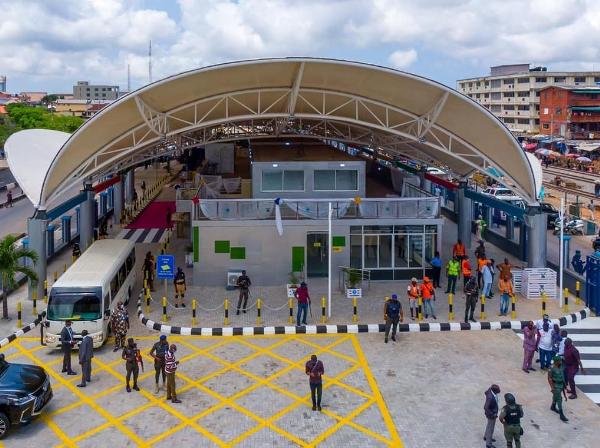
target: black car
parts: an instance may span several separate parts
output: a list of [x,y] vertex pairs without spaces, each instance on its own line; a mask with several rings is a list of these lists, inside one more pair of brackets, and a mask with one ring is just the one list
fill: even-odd
[[48,375],[43,368],[32,365],[9,363],[4,359],[4,355],[0,353],[0,439],[6,435],[11,425],[29,422],[35,416],[40,413],[45,405],[49,402],[53,395]]
[[547,214],[547,228],[549,229],[553,229],[555,221],[557,220],[559,216],[559,212],[552,204],[543,202],[540,204],[542,212]]

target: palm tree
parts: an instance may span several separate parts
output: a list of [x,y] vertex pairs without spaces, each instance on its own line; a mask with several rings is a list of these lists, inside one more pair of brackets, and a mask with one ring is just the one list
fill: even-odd
[[8,319],[8,290],[15,287],[15,277],[17,273],[21,273],[34,282],[38,281],[37,274],[30,268],[21,264],[23,258],[32,260],[34,264],[37,262],[38,254],[32,250],[16,247],[17,237],[10,235],[6,235],[0,242],[0,275],[3,300],[2,307],[3,319]]

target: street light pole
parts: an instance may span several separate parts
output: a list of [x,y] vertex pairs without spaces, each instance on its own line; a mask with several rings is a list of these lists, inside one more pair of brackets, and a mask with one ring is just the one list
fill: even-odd
[[330,201],[328,204],[328,305],[327,312],[328,318],[331,318],[331,306],[332,284],[332,204]]
[[564,304],[563,289],[563,282],[564,260],[564,209],[565,205],[564,198],[561,198],[559,218],[560,226],[560,231],[559,254],[559,299],[560,307],[562,310]]

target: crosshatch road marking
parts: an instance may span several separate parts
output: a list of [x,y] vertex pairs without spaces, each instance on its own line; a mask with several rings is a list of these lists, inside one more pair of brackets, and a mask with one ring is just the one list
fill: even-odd
[[[93,360],[92,378],[107,376],[119,382],[93,394],[86,394],[85,390],[76,387],[79,377],[66,377],[54,370],[61,360],[59,351],[54,361],[46,362],[39,358],[40,347],[26,348],[24,344],[37,338],[22,338],[11,345],[17,350],[6,357],[10,361],[35,363],[46,369],[52,379],[55,396],[68,391],[76,396],[76,401],[41,415],[32,425],[41,425],[60,440],[60,447],[77,447],[79,443],[104,431],[126,438],[136,446],[147,447],[177,439],[179,431],[191,430],[220,447],[233,447],[262,432],[266,431],[299,447],[314,447],[332,444],[327,440],[346,427],[375,445],[399,448],[403,445],[355,334],[340,335],[279,335],[238,338],[169,336],[169,342],[177,344],[181,353],[177,394],[185,401],[186,392],[194,391],[212,399],[213,403],[194,415],[188,417],[183,409],[166,402],[163,394],[157,396],[143,386],[139,393],[147,402],[123,413],[99,404],[98,399],[114,396],[115,401],[127,400],[129,394],[123,395],[124,378],[120,353],[115,353],[115,359],[107,360],[107,346]],[[310,409],[312,405],[307,383],[301,393],[276,383],[294,374],[303,387],[307,382],[303,366],[314,352],[327,364],[324,379],[324,408],[322,414],[310,414],[314,419],[310,434],[285,425],[285,415]],[[102,418],[104,422],[73,436],[68,436],[60,426],[64,414],[85,405]],[[169,428],[149,437],[130,428],[125,421],[153,409],[162,412],[175,422]],[[202,419],[223,411],[239,413],[251,427],[240,427],[240,433],[224,439],[216,426]],[[243,398],[264,390],[283,399],[284,404],[267,417],[259,415],[250,408],[261,403],[243,404]],[[135,337],[146,361],[146,371],[140,374],[139,384],[154,377],[152,360],[148,354],[150,346],[157,338],[153,336]],[[386,435],[355,421],[366,409],[376,409],[380,420],[367,423],[387,429]],[[226,375],[232,374],[244,385],[230,393],[214,390],[207,382],[221,379],[219,387],[228,387]],[[186,363],[196,360],[206,361],[216,369],[201,377],[194,376],[195,370],[186,369]],[[358,403],[347,409],[337,405],[331,395],[332,387],[349,395]],[[252,366],[260,365],[260,359],[271,359],[273,371],[262,374],[253,372]],[[364,375],[366,386],[361,387],[347,381],[356,373]],[[284,355],[288,343],[290,349],[305,355],[296,360]],[[227,353],[242,353],[237,360],[224,359],[223,350]],[[19,429],[27,432],[27,426]],[[275,403],[264,403],[271,407]],[[202,340],[202,346],[195,345]]]

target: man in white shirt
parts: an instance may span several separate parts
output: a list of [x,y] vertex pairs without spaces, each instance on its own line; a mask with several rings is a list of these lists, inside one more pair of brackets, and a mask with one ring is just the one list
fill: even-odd
[[539,341],[538,348],[539,346],[540,355],[541,369],[544,370],[549,369],[551,365],[551,360],[553,355],[552,348],[552,330],[550,329],[549,322],[544,322],[541,330],[539,330]]
[[568,333],[566,329],[562,329],[560,333],[562,339],[561,340],[559,344],[559,346],[558,355],[562,357],[564,356],[565,343],[565,339],[567,338]]

